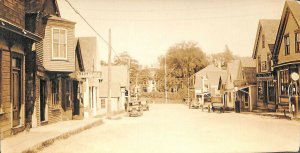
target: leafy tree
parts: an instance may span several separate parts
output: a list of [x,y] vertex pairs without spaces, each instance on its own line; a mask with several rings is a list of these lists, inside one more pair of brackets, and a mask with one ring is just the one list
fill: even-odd
[[216,64],[214,65],[224,67],[226,68],[228,63],[233,60],[235,59],[235,58],[228,46],[229,45],[225,45],[225,48],[223,52],[214,54],[211,55],[211,63]]
[[182,88],[187,85],[187,78],[189,77],[203,68],[208,64],[205,53],[202,50],[202,49],[197,46],[197,43],[193,42],[182,42],[170,47],[168,51],[165,56],[163,56],[159,57],[160,67],[160,68],[157,73],[157,81],[160,86],[159,88],[162,92],[164,89],[164,73],[165,61],[166,59],[167,71],[167,82],[168,90],[170,91],[172,87],[177,88],[177,89]]

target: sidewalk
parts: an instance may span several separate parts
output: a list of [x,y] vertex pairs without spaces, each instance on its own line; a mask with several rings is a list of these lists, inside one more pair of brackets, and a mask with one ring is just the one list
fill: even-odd
[[55,140],[66,138],[70,136],[81,132],[87,129],[103,124],[103,120],[100,118],[86,118],[82,120],[77,120],[61,121],[57,123],[47,125],[36,128],[34,128],[30,129],[30,133],[25,131],[14,136],[8,137],[1,141],[1,153],[13,153],[32,152],[36,152],[40,149],[47,146],[52,144]]
[[249,114],[262,116],[275,118],[278,119],[286,119],[290,120],[292,119],[291,117],[287,115],[285,117],[284,113],[280,112],[240,112],[243,114]]

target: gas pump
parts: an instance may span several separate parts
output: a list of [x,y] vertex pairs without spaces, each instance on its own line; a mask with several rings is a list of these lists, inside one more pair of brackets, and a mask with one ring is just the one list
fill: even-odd
[[289,105],[289,111],[292,115],[293,117],[297,117],[298,115],[299,104],[298,103],[298,85],[297,81],[299,80],[299,74],[295,72],[294,71],[291,75],[292,80],[288,88]]

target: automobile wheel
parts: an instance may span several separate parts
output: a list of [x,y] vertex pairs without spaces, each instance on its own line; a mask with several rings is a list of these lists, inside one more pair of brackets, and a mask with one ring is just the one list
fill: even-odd
[[212,112],[216,111],[215,110],[213,106],[212,108]]
[[224,113],[224,111],[222,107],[220,109],[220,113]]

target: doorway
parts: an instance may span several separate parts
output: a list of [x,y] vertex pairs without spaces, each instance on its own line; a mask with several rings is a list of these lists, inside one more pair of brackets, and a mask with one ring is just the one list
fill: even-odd
[[41,122],[46,121],[46,93],[47,95],[46,90],[46,82],[44,80],[40,80],[40,120]]
[[13,103],[12,101],[13,109],[12,115],[13,117],[13,127],[16,127],[20,125],[21,123],[21,87],[21,60],[17,58],[13,58],[12,61],[12,66],[13,70],[12,75],[12,97]]
[[74,108],[73,113],[73,115],[80,115],[80,103],[78,97],[78,93],[79,95],[78,90],[78,81],[73,81],[73,95],[74,103],[73,107],[74,105],[73,110]]

